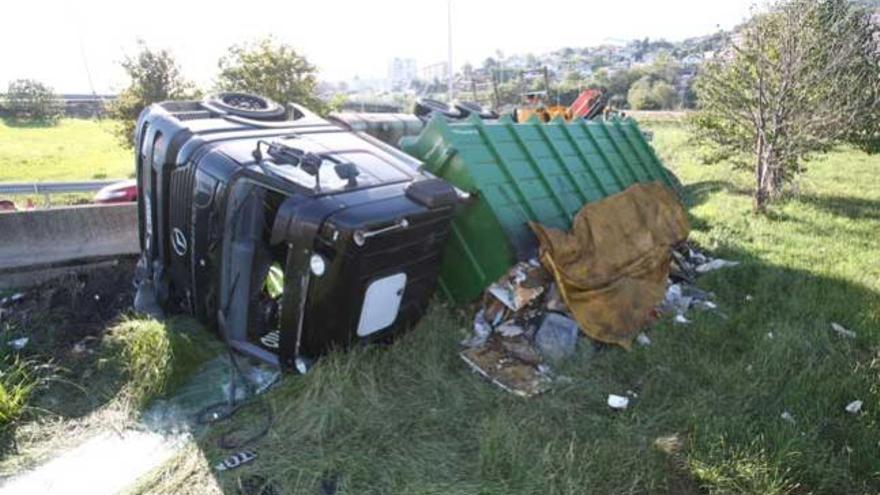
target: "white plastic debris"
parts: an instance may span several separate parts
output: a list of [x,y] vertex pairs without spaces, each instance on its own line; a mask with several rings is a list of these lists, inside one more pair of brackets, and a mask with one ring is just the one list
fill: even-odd
[[636,338],[637,343],[643,346],[650,346],[652,342],[649,336],[644,333],[640,333]]
[[846,412],[853,414],[857,414],[860,412],[864,402],[860,400],[856,400],[849,403],[845,408]]
[[678,314],[680,315],[676,315],[674,319],[675,323],[682,324],[688,324],[691,322],[684,315]]
[[21,350],[26,346],[29,341],[29,337],[23,337],[16,339],[12,340],[8,343],[11,348],[17,351]]
[[734,261],[730,261],[722,259],[714,259],[710,261],[697,266],[695,269],[697,273],[704,274],[716,270],[727,267],[733,267],[738,266],[741,262]]
[[695,305],[699,308],[705,310],[714,310],[718,308],[717,304],[711,301],[705,300],[707,301],[698,301]]
[[680,315],[686,313],[690,306],[692,301],[691,297],[684,296],[681,284],[672,284],[667,289],[663,304],[664,310]]
[[774,338],[774,334],[773,332],[769,332],[766,334],[768,339],[772,339]]
[[748,302],[752,301],[754,299],[752,295],[748,294],[745,296],[745,300]]
[[792,424],[794,424],[795,423],[795,419],[793,415],[788,411],[784,411],[780,416],[783,420]]
[[519,325],[512,323],[503,323],[496,328],[496,332],[502,336],[506,338],[510,338],[518,336],[524,333],[524,329]]
[[615,410],[623,410],[627,409],[629,402],[629,398],[613,394],[609,394],[607,401],[609,407]]
[[485,310],[480,309],[474,317],[473,331],[473,335],[472,337],[461,342],[461,345],[471,348],[483,345],[488,339],[491,333],[492,328],[485,318]]
[[101,298],[99,294],[94,294],[94,300],[96,301],[100,301]]
[[836,332],[839,335],[848,338],[856,338],[857,335],[855,331],[850,330],[835,322],[832,322],[831,325],[832,330]]

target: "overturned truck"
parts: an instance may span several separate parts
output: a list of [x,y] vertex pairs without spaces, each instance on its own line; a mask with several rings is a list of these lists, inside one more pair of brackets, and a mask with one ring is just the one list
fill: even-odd
[[200,101],[167,102],[149,106],[140,116],[137,129],[137,165],[141,258],[138,291],[150,294],[164,311],[189,313],[217,330],[233,349],[274,364],[292,368],[300,357],[315,357],[335,347],[389,338],[411,325],[423,314],[434,289],[442,252],[457,199],[456,190],[443,181],[419,171],[419,161],[371,137],[341,128],[297,105],[282,106],[259,96],[226,92]]

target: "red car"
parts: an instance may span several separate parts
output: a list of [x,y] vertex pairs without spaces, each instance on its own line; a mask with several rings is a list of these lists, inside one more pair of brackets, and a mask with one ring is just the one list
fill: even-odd
[[93,199],[93,203],[107,204],[133,202],[137,202],[137,183],[136,179],[128,179],[111,184],[99,190]]

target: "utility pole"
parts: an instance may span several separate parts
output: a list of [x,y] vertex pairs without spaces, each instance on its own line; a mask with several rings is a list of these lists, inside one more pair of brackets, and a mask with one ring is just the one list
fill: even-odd
[[448,28],[448,97],[449,103],[452,103],[454,96],[454,85],[453,80],[454,76],[453,67],[453,57],[452,34],[452,0],[447,0]]

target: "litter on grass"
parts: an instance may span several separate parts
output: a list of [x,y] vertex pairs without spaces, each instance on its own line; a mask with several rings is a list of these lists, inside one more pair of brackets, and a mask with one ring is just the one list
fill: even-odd
[[581,336],[595,346],[610,343],[629,349],[634,340],[644,347],[652,344],[645,330],[662,314],[669,314],[676,324],[689,324],[688,312],[692,310],[719,312],[713,294],[694,286],[696,279],[701,273],[740,263],[708,257],[686,240],[689,230],[683,208],[676,197],[659,185],[641,184],[582,208],[575,218],[571,233],[531,223],[540,245],[539,258],[519,261],[486,290],[473,322],[472,335],[460,343],[466,348],[460,355],[471,368],[503,389],[524,397],[530,397],[546,390],[553,383],[551,367],[576,354]]
[[628,408],[629,402],[629,397],[621,396],[613,394],[609,394],[607,401],[607,405],[611,408],[615,410],[624,410]]
[[836,322],[832,322],[831,325],[832,330],[840,336],[853,339],[857,337],[856,332],[848,329]]
[[845,408],[846,412],[853,414],[858,414],[861,410],[864,402],[860,400],[856,400],[849,403]]
[[536,259],[529,262],[520,262],[510,269],[505,277],[491,285],[487,290],[509,309],[516,312],[529,304],[542,294],[545,289],[545,285],[549,280],[549,276]]
[[22,337],[20,338],[11,340],[7,344],[14,350],[19,351],[23,349],[27,345],[29,341],[29,337]]

